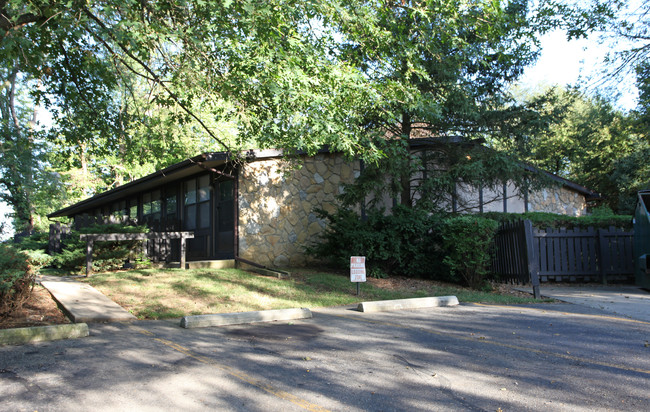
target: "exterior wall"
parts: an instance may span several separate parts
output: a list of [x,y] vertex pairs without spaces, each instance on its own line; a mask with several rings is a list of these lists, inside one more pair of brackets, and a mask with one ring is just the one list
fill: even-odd
[[[528,212],[547,212],[565,215],[576,216],[581,216],[586,214],[586,201],[584,195],[562,186],[554,186],[535,192],[528,193]],[[503,191],[502,187],[497,188],[483,188],[483,201],[484,199],[483,211],[488,212],[504,212]],[[506,211],[510,213],[524,213],[526,204],[524,198],[513,184],[509,183],[506,190],[507,202],[507,207]],[[459,192],[459,196],[462,196],[464,204],[471,206],[471,212],[477,212],[480,210],[479,203],[479,193],[477,189],[469,188],[462,188]]]
[[278,267],[302,266],[310,262],[309,257],[305,255],[304,250],[326,227],[326,223],[316,216],[314,209],[321,208],[329,212],[335,211],[335,197],[343,191],[342,183],[352,183],[359,175],[359,161],[349,162],[340,154],[320,154],[310,158],[304,157],[302,167],[298,170],[287,168],[285,163],[278,159],[255,161],[245,165],[239,175],[239,256],[260,264]]
[[586,214],[586,203],[584,195],[579,194],[564,187],[554,187],[545,189],[529,194],[528,205],[529,211],[542,212],[548,212],[573,216],[581,216]]
[[[502,185],[495,187],[484,187],[482,190],[482,199],[483,203],[482,208],[483,212],[496,212],[525,213],[525,203],[523,198],[514,184],[508,183],[506,190],[506,203],[504,209],[504,194]],[[466,212],[477,213],[481,211],[481,198],[480,189],[473,187],[459,185],[457,189],[457,195],[459,199],[459,210]]]

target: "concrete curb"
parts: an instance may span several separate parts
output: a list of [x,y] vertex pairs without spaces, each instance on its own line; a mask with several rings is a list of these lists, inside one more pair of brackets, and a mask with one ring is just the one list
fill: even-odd
[[83,323],[77,323],[73,324],[69,324],[20,328],[8,329],[0,330],[0,346],[5,345],[18,345],[37,342],[85,337],[89,335],[89,330],[87,324]]
[[237,324],[259,322],[267,322],[274,321],[312,318],[312,314],[310,310],[306,308],[295,308],[291,309],[286,309],[259,311],[227,313],[221,314],[202,315],[186,316],[181,319],[180,326],[184,328],[193,328],[230,325]]
[[442,297],[434,297],[416,298],[396,300],[390,300],[370,302],[365,302],[359,303],[357,310],[361,312],[375,312],[408,309],[415,309],[433,307],[458,305],[459,302],[456,296],[444,296]]

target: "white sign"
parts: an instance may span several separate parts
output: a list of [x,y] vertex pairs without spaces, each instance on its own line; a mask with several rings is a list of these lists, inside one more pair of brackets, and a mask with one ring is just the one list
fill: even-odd
[[365,256],[353,256],[350,260],[350,278],[351,282],[366,282],[366,277]]

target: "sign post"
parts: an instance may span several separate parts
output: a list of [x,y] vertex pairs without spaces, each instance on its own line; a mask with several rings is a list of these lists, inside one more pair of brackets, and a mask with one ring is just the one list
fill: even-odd
[[356,283],[357,289],[357,295],[361,294],[360,293],[360,282],[366,282],[366,277],[365,256],[352,256],[350,259],[350,278],[351,282]]

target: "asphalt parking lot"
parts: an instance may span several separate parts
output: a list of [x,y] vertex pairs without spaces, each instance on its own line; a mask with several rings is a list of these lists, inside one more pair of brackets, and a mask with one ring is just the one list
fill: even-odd
[[14,411],[139,410],[233,410],[237,411],[302,410],[323,411],[496,410],[647,410],[650,400],[650,323],[611,315],[605,311],[563,303],[520,307],[468,305],[368,314],[344,308],[316,309],[313,319],[185,330],[172,321],[140,321],[133,323],[91,324],[88,338],[0,347],[0,410]]

